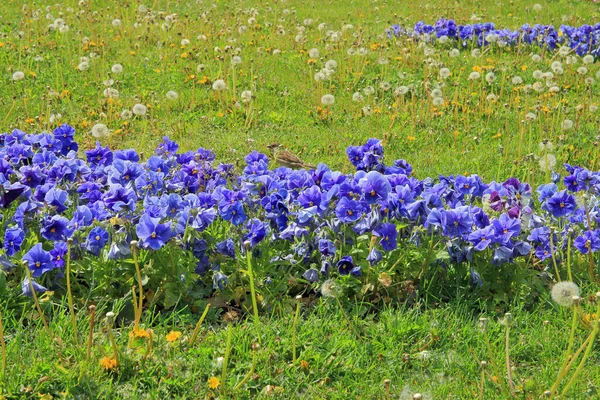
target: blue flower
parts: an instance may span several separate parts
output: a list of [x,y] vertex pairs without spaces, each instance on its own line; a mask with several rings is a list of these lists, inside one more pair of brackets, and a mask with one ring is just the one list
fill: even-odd
[[354,276],[360,276],[361,274],[360,266],[355,266],[353,262],[352,256],[344,256],[338,261],[336,265],[338,269],[338,273],[342,275],[346,275],[350,274]]
[[245,227],[250,231],[244,235],[244,241],[249,240],[251,247],[255,246],[259,243],[265,238],[267,231],[265,224],[258,219],[254,218],[248,222]]
[[4,237],[4,249],[6,250],[6,254],[11,257],[20,250],[23,241],[25,237],[25,233],[19,226],[13,226],[6,229]]
[[218,252],[229,257],[234,258],[235,258],[235,247],[233,239],[229,238],[225,240],[216,244],[215,247]]
[[53,207],[57,211],[55,212],[61,213],[65,211],[68,207],[69,200],[68,193],[61,189],[55,187],[51,187],[46,193],[44,197],[44,200],[48,205]]
[[94,227],[89,233],[86,241],[84,247],[91,253],[96,256],[98,256],[107,243],[109,238],[109,234],[104,228],[100,227]]
[[554,194],[543,203],[542,208],[548,211],[555,217],[563,217],[573,213],[576,208],[576,201],[574,195],[568,194],[566,190],[564,190]]
[[338,203],[335,210],[337,218],[341,221],[345,223],[353,222],[359,219],[363,212],[363,208],[361,204],[357,201],[342,197]]
[[587,231],[583,233],[583,235],[577,237],[574,242],[574,246],[583,254],[587,254],[590,252],[597,252],[600,248],[600,239],[598,235],[598,229],[593,231]]
[[476,230],[468,235],[468,240],[473,244],[475,249],[479,251],[485,250],[496,238],[496,234],[493,226],[490,225],[484,228]]
[[50,253],[44,250],[41,243],[37,243],[23,256],[23,260],[27,262],[28,266],[32,273],[33,277],[37,278],[41,276],[45,273],[55,268],[53,265]]
[[374,235],[380,237],[381,237],[380,243],[385,251],[391,251],[397,248],[397,234],[396,225],[392,223],[384,223],[374,230]]
[[41,227],[40,232],[43,238],[48,240],[55,241],[65,240],[69,238],[74,232],[69,228],[69,220],[64,217],[59,215],[55,215],[44,220]]
[[148,249],[158,250],[164,246],[166,242],[170,240],[172,236],[171,227],[167,224],[160,224],[160,219],[156,218],[153,218],[146,214],[144,214],[136,226],[136,233],[141,242],[141,247]]
[[511,218],[506,214],[502,214],[500,217],[492,222],[492,225],[494,229],[495,235],[502,243],[507,243],[511,238],[519,235],[521,228],[519,219],[515,219]]
[[369,171],[364,178],[360,180],[360,184],[362,187],[364,199],[368,204],[372,204],[378,201],[387,199],[392,189],[388,179],[380,173],[376,171]]
[[53,266],[56,268],[63,268],[65,264],[65,257],[68,251],[68,247],[67,243],[63,241],[58,241],[60,242],[55,242],[54,248],[50,252],[52,259]]
[[310,283],[313,283],[317,281],[318,279],[318,271],[315,269],[311,269],[313,268],[306,270],[302,276],[305,279]]
[[37,293],[43,293],[47,291],[48,289],[41,285],[40,285],[34,281],[31,282],[31,286],[30,284],[29,278],[25,278],[22,283],[21,290],[22,288],[22,294],[29,297],[33,297],[33,294],[30,287],[33,286],[33,290]]
[[327,239],[320,239],[318,243],[318,247],[320,252],[322,256],[327,257],[335,255],[336,249],[336,248],[335,244],[331,241]]
[[224,220],[229,221],[236,226],[240,225],[246,220],[246,216],[243,204],[240,200],[232,204],[219,204],[219,211],[221,216]]
[[227,276],[220,271],[215,271],[213,275],[213,289],[218,290],[216,289],[223,290],[224,290],[225,286],[227,286],[229,282]]

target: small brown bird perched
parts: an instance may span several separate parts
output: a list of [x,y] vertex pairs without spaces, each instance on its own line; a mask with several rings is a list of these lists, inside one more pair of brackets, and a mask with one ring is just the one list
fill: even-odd
[[304,163],[300,158],[289,151],[283,148],[282,144],[274,143],[268,146],[267,146],[271,152],[274,160],[277,165],[286,167],[294,169],[315,169],[316,167],[312,165]]

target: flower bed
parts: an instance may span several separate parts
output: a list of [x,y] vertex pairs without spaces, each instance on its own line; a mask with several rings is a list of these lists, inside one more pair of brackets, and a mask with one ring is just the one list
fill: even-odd
[[597,57],[600,53],[600,24],[592,25],[584,25],[577,27],[562,25],[557,29],[553,26],[537,24],[533,25],[526,24],[516,30],[506,29],[497,29],[494,23],[482,23],[458,25],[455,21],[441,18],[432,25],[426,24],[422,21],[418,22],[411,29],[395,24],[387,31],[388,37],[409,37],[424,40],[437,40],[443,42],[454,42],[463,47],[475,45],[480,46],[486,46],[494,43],[501,47],[518,45],[522,44],[533,45],[549,50],[555,50],[564,46],[567,53],[573,51],[582,56],[589,53]]
[[[514,177],[503,182],[484,183],[477,175],[417,179],[407,161],[397,160],[390,165],[384,164],[382,144],[373,138],[364,145],[348,147],[347,156],[357,171],[351,175],[331,170],[323,163],[313,170],[270,169],[267,156],[255,151],[246,156],[244,172],[236,173],[231,165],[215,163],[215,155],[205,148],[178,154],[178,145],[165,137],[153,156],[142,162],[136,150],[112,150],[99,145],[79,158],[73,128],[63,125],[50,134],[29,135],[17,130],[0,137],[4,251],[0,258],[9,291],[31,295],[31,287],[40,293],[50,289],[58,293],[65,291],[65,260],[70,258],[75,290],[83,299],[127,297],[136,275],[132,254],[138,255],[145,298],[169,309],[179,302],[194,305],[210,297],[248,305],[246,265],[252,264],[262,307],[269,307],[277,296],[319,290],[324,296],[341,292],[373,302],[403,300],[420,291],[441,300],[461,293],[488,298],[503,298],[521,293],[524,287],[533,292],[549,279],[577,275],[596,280],[596,262],[593,255],[600,247],[597,192],[600,187],[599,174],[566,164],[565,189],[559,190],[560,175],[552,173],[552,182],[533,189]],[[35,283],[29,284],[27,269]]]

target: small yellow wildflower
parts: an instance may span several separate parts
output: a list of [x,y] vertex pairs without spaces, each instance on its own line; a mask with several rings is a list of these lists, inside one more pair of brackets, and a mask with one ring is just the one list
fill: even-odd
[[170,331],[166,336],[166,340],[171,343],[174,342],[182,336],[182,333],[178,331]]
[[148,331],[144,329],[134,328],[132,332],[130,332],[129,336],[136,339],[145,338],[149,338],[150,336],[149,332]]
[[110,371],[116,369],[117,367],[117,361],[115,358],[111,357],[104,357],[100,359],[100,364],[106,371]]
[[211,389],[216,389],[220,386],[220,382],[219,378],[213,376],[208,379],[208,387]]

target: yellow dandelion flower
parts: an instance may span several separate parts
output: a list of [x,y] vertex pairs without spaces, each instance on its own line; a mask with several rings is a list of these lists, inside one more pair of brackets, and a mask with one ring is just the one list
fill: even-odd
[[219,378],[213,376],[208,379],[208,387],[211,389],[216,389],[220,386],[220,382]]
[[309,363],[305,360],[301,360],[300,365],[302,369],[307,370],[309,369]]
[[180,57],[180,58],[184,59],[188,57],[188,53],[186,52],[185,52],[181,54]]
[[178,331],[170,331],[166,336],[166,340],[171,343],[174,342],[182,336],[182,333]]
[[102,367],[107,371],[110,371],[116,369],[118,365],[117,366],[117,361],[115,358],[111,357],[102,357],[99,362]]
[[411,141],[415,141],[416,139],[416,137],[411,135],[408,135],[407,138],[407,140]]

